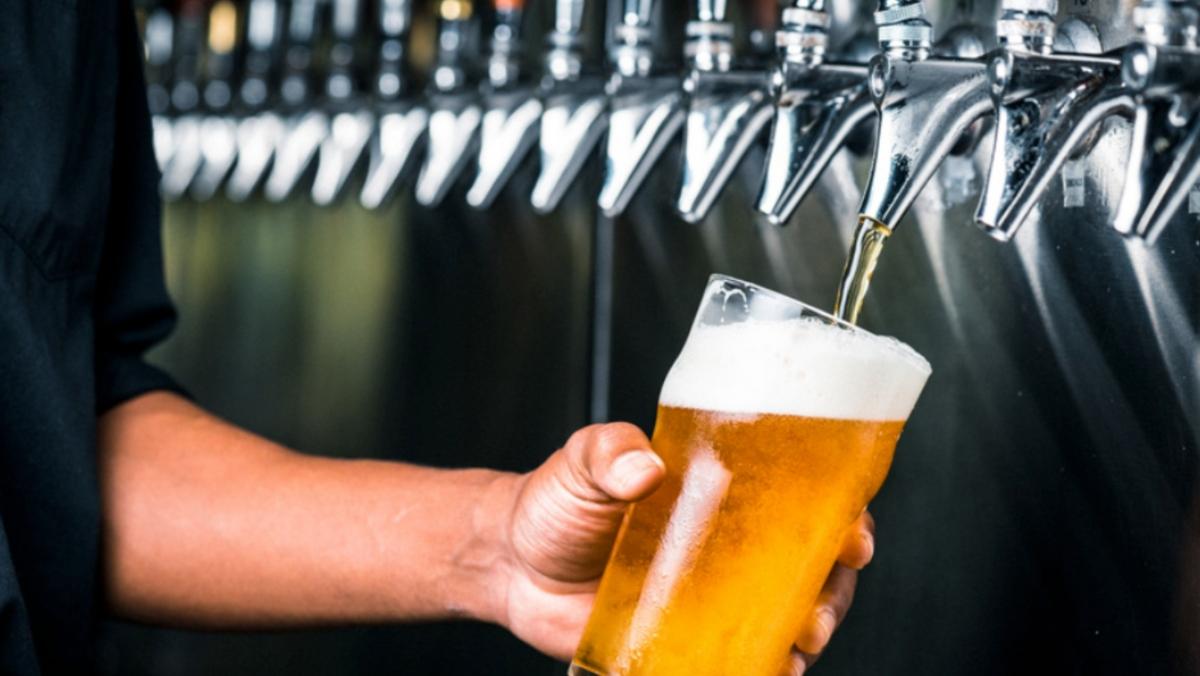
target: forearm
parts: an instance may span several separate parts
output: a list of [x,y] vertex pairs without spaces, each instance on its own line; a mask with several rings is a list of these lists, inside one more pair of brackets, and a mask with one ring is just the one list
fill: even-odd
[[389,462],[335,460],[301,455],[222,422],[179,397],[155,392],[124,404],[101,418],[99,444],[105,540],[104,563],[109,600],[118,615],[146,621],[201,627],[260,627],[339,622],[390,621],[464,616],[500,620],[508,562],[504,538],[517,476],[482,470],[437,470]]

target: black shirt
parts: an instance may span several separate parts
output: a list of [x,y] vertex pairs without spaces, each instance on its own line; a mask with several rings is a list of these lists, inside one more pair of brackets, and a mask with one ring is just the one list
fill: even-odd
[[157,180],[142,74],[141,51],[130,6],[117,0],[0,0],[0,674],[73,673],[91,671],[92,634],[99,605],[99,512],[95,442],[96,415],[122,401],[150,390],[176,387],[166,375],[142,362],[143,352],[170,332],[175,318],[163,282]]

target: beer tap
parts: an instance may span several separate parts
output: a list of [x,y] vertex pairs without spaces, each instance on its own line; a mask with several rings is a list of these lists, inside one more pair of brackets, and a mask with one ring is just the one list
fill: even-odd
[[1002,50],[992,57],[989,64],[989,78],[996,118],[992,153],[976,216],[977,223],[987,232],[999,240],[1009,240],[1028,216],[1060,167],[1073,155],[1085,150],[1096,127],[1112,114],[1131,115],[1134,102],[1121,77],[1121,61],[1118,56],[1052,52],[1056,3],[1045,0],[1021,0],[1018,11],[1006,11],[997,27],[1002,36],[1027,48]]
[[164,170],[170,161],[173,151],[171,120],[169,116],[170,106],[170,69],[172,62],[174,39],[174,22],[170,10],[160,6],[152,10],[147,18],[144,33],[144,37],[147,65],[147,101],[152,120],[153,140],[156,158],[160,171]]
[[540,89],[540,96],[544,110],[540,122],[539,144],[541,167],[531,194],[531,204],[538,213],[547,213],[555,209],[608,127],[608,109],[604,80],[596,74],[584,72],[581,30],[585,0],[556,0],[554,26],[547,39],[547,50],[544,62],[545,74]]
[[320,145],[316,171],[311,193],[314,203],[321,205],[332,204],[342,193],[348,178],[364,156],[364,151],[373,131],[375,120],[374,114],[365,104],[360,94],[355,66],[355,42],[359,35],[361,9],[359,0],[335,0],[333,7],[333,42],[329,55],[330,63],[325,89],[325,105],[329,119],[328,130]]
[[779,62],[772,75],[774,114],[762,184],[756,202],[756,208],[769,222],[779,225],[786,223],[834,156],[856,130],[861,128],[875,111],[868,86],[866,58],[827,59],[829,17],[825,9],[825,0],[797,0],[782,11],[782,28],[775,34]]
[[613,217],[623,212],[655,163],[684,122],[686,102],[679,75],[657,72],[654,61],[652,17],[654,0],[625,0],[621,20],[614,32],[610,58],[614,71],[607,85],[610,110],[606,149],[606,174],[597,203],[606,216]]
[[434,206],[440,203],[469,162],[477,146],[482,113],[477,89],[471,86],[465,65],[472,45],[472,22],[473,6],[471,0],[441,0],[438,5],[439,27],[437,60],[427,97],[430,109],[426,157],[416,182],[416,200],[426,206]]
[[1151,245],[1181,206],[1200,178],[1200,79],[1200,48],[1197,44],[1197,35],[1200,30],[1200,10],[1193,4],[1169,0],[1144,0],[1134,11],[1133,18],[1138,30],[1138,40],[1125,51],[1122,62],[1123,78],[1134,99],[1130,160],[1127,164],[1124,186],[1114,218],[1114,227],[1124,235],[1141,238]]
[[200,59],[205,37],[205,16],[203,4],[197,0],[189,0],[181,3],[176,23],[174,72],[170,92],[170,107],[173,119],[170,134],[170,159],[162,170],[160,191],[164,198],[171,200],[181,198],[194,178],[203,159],[201,151],[201,94],[198,79]]
[[275,64],[280,47],[283,24],[283,13],[278,0],[251,0],[248,6],[245,36],[246,46],[243,77],[237,93],[236,106],[241,113],[236,130],[236,161],[225,184],[225,196],[236,203],[249,197],[262,181],[286,132],[285,120],[276,112],[269,109]]
[[411,23],[412,6],[410,0],[378,0],[378,14],[380,37],[377,72],[374,81],[374,92],[378,122],[369,145],[369,161],[366,175],[360,195],[360,203],[367,208],[378,208],[391,196],[417,156],[417,146],[424,134],[428,121],[428,111],[413,100],[410,79],[405,56]]
[[203,103],[207,113],[201,120],[200,135],[200,147],[202,162],[191,184],[190,193],[195,200],[206,200],[211,198],[227,175],[236,158],[237,148],[236,137],[237,123],[230,113],[233,96],[233,84],[234,48],[237,41],[238,21],[237,9],[231,0],[219,0],[209,12],[208,37],[205,65],[206,79],[202,92]]
[[687,24],[685,52],[691,63],[690,71],[682,83],[688,102],[684,133],[684,150],[682,176],[676,207],[684,220],[695,223],[706,216],[746,153],[761,134],[772,115],[768,74],[762,69],[734,69],[733,24],[725,20],[726,0],[698,0],[696,18]]
[[544,106],[520,70],[520,31],[523,13],[523,0],[495,0],[496,18],[490,45],[491,52],[487,63],[487,82],[482,86],[485,105],[480,133],[479,154],[476,177],[466,194],[467,203],[476,208],[488,208],[538,138],[538,122]]
[[313,62],[313,48],[320,25],[318,19],[318,0],[293,0],[288,21],[288,44],[285,54],[285,66],[280,86],[283,129],[273,154],[273,164],[263,188],[264,196],[271,201],[278,202],[285,199],[306,174],[319,147],[328,132],[328,120],[324,111],[312,107],[314,97],[311,90],[311,70]]
[[[860,228],[881,228],[888,233],[899,222],[918,194],[952,150],[973,136],[969,133],[991,109],[990,87],[981,42],[967,31],[952,31],[935,55],[931,29],[921,0],[883,0],[875,16],[881,53],[872,60],[868,68],[867,85],[876,107],[877,127],[872,165],[859,210]],[[1006,5],[1028,0],[1005,0]]]

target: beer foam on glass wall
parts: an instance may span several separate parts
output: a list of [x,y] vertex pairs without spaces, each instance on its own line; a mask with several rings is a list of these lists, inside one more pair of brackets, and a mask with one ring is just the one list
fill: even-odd
[[818,319],[803,318],[771,321],[750,321],[728,324],[695,326],[664,383],[659,402],[664,405],[734,413],[791,415],[833,419],[906,421],[931,371],[929,363],[912,348],[895,339],[830,324]]

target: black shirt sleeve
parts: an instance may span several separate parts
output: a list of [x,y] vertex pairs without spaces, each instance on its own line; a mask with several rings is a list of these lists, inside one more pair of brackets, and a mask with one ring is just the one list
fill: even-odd
[[163,389],[184,393],[169,375],[144,361],[144,352],[170,335],[177,317],[165,286],[161,240],[161,207],[158,192],[159,172],[153,152],[151,126],[146,99],[141,48],[129,2],[123,2],[118,32],[119,67],[116,94],[116,120],[112,154],[111,193],[95,296],[96,405],[98,413],[150,390]]

